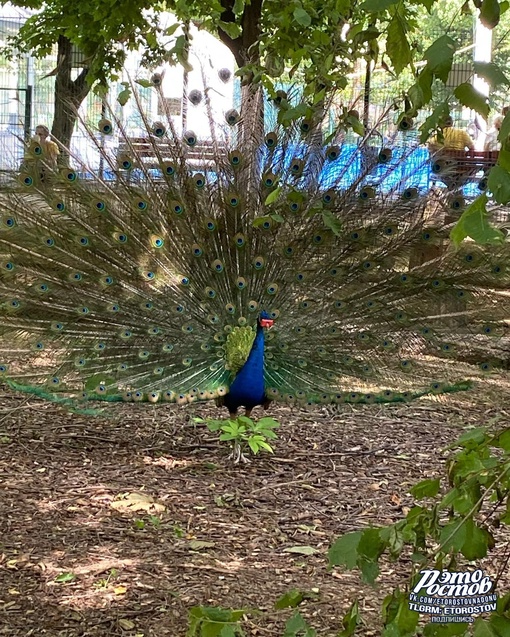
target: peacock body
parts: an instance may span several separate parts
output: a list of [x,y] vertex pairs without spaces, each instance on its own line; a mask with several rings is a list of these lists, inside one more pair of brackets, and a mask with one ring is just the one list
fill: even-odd
[[448,191],[421,194],[416,175],[405,168],[414,147],[379,148],[374,160],[372,135],[360,141],[357,156],[347,156],[343,143],[321,143],[320,120],[309,118],[264,133],[256,116],[252,121],[229,110],[223,128],[211,121],[210,138],[200,141],[191,130],[178,135],[169,114],[165,121],[150,122],[138,103],[146,131],[143,154],[114,116],[97,124],[102,136],[116,130],[122,141],[121,152],[106,151],[97,130],[87,129],[105,168],[116,176],[111,181],[89,167],[55,169],[45,159],[44,150],[34,142],[17,185],[3,192],[0,228],[0,372],[11,387],[75,406],[90,400],[172,402],[180,404],[215,399],[233,414],[243,405],[248,410],[273,400],[302,404],[409,400],[426,394],[467,388],[474,379],[489,381],[492,371],[508,364],[506,331],[510,314],[508,243],[483,247],[467,241],[457,250],[450,244],[448,223],[458,215],[459,195]]

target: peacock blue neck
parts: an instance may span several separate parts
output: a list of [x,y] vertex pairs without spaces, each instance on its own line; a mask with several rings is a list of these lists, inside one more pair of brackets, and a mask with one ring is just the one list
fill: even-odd
[[247,360],[236,376],[230,387],[229,392],[226,397],[228,405],[236,408],[240,406],[251,407],[264,403],[265,398],[264,375],[264,344],[265,340],[263,328],[258,324],[255,338]]

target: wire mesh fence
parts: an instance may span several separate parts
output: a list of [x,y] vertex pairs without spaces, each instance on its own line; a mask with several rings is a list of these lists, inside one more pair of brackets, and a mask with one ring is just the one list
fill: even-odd
[[[370,69],[370,77],[368,82],[366,61],[360,61],[350,78],[349,86],[331,109],[325,123],[326,133],[335,129],[340,111],[347,105],[358,110],[360,117],[374,132],[374,143],[364,144],[365,149],[374,146],[372,155],[358,151],[359,138],[350,131],[335,143],[340,142],[349,165],[346,175],[362,170],[366,172],[366,163],[378,157],[379,152],[387,146],[395,149],[392,159],[383,165],[375,163],[369,174],[371,182],[391,189],[394,181],[405,182],[407,187],[415,187],[425,193],[432,185],[429,155],[425,146],[420,146],[416,128],[403,134],[397,127],[398,109],[392,107],[396,97],[401,96],[409,79],[404,76],[395,78],[382,68]],[[17,171],[22,163],[26,144],[37,125],[44,125],[51,129],[54,111],[57,53],[56,48],[44,60],[26,55],[11,59],[0,54],[0,171]],[[197,80],[190,76],[189,81],[174,68],[172,77],[166,86],[171,86],[169,95],[165,95],[164,103],[149,89],[139,86],[139,99],[143,110],[153,119],[170,112],[177,131],[189,126],[200,136],[209,132],[209,118],[198,115],[200,110],[189,104],[183,109],[183,98],[192,90],[197,90]],[[97,146],[93,144],[81,125],[77,125],[73,134],[71,149],[74,159],[95,170],[102,169],[98,145],[114,157],[120,141],[115,135],[107,138],[97,138]],[[129,103],[123,108],[116,101],[116,96],[123,86],[111,85],[109,102],[128,135],[138,139],[146,134],[146,127],[135,104]],[[233,81],[229,90],[220,81],[210,93],[216,101],[213,110],[223,113],[234,105],[240,106],[240,84]],[[103,100],[91,90],[80,108],[80,120],[92,129],[106,112]],[[465,50],[452,69],[451,82],[467,81],[472,73],[470,46],[472,34],[467,31],[463,35]],[[9,37],[17,32],[26,18],[24,14],[12,15],[0,15],[0,47],[6,44]],[[139,69],[135,55],[123,80],[144,74],[148,77],[148,72]],[[210,55],[210,42],[195,52],[195,57]],[[269,103],[266,109],[266,127],[270,126],[274,114]],[[476,187],[468,184],[464,193],[469,196],[477,194]],[[461,122],[463,113],[459,110],[455,121]],[[196,74],[202,80],[205,72]],[[81,71],[77,67],[73,72],[77,74]]]

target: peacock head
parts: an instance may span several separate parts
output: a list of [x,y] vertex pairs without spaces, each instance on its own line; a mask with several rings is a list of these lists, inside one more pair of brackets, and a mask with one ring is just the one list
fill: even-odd
[[274,322],[274,321],[266,311],[262,311],[259,316],[258,319],[258,323],[260,327],[269,329],[273,326]]

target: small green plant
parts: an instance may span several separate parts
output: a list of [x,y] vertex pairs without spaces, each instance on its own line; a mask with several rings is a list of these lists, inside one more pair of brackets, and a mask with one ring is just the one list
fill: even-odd
[[63,572],[56,576],[54,580],[57,583],[68,583],[72,582],[76,579],[76,575],[74,573],[70,572]]
[[[269,617],[271,612],[257,609],[244,610],[205,606],[194,606],[189,611],[187,637],[244,637],[245,634],[240,623],[245,614]],[[317,632],[296,608],[306,600],[317,600],[319,596],[318,588],[307,591],[294,589],[287,592],[274,603],[274,610],[294,609],[292,615],[287,619],[282,633],[278,632],[278,637],[317,637]],[[354,602],[342,620],[342,629],[336,637],[352,637],[361,623],[357,601]]]
[[[148,515],[148,521],[155,529],[159,529],[161,525],[161,520],[158,516],[152,515]],[[136,530],[144,530],[147,523],[145,519],[138,518],[133,521],[133,525]]]
[[184,537],[185,533],[185,530],[180,526],[176,523],[175,523],[173,527],[173,531],[174,535],[178,538],[180,538]]
[[244,610],[237,610],[223,609],[219,607],[196,606],[189,609],[189,622],[186,637],[244,637],[244,633],[239,623],[246,611]]
[[111,580],[115,579],[118,575],[118,571],[114,568],[112,568],[109,572],[105,578],[103,578],[99,579],[95,585],[98,588],[107,588],[110,584]]
[[233,447],[232,456],[236,464],[240,461],[248,462],[243,453],[249,448],[254,455],[258,454],[262,450],[273,454],[273,449],[267,440],[273,440],[278,437],[274,430],[279,427],[279,422],[270,417],[264,417],[255,422],[254,420],[245,416],[240,416],[235,419],[229,419],[221,420],[209,419],[205,420],[198,418],[194,418],[195,422],[205,423],[211,432],[220,432],[220,440],[232,443]]

